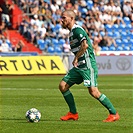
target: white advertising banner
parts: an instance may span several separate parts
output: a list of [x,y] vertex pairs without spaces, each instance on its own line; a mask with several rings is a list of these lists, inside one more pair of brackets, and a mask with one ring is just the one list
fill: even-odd
[[[110,74],[133,74],[133,56],[96,56],[97,65],[99,72],[97,73],[101,74],[105,74],[103,75]],[[72,55],[70,56],[69,57],[69,67],[70,65],[69,69],[70,68],[74,67],[72,65],[72,63],[74,56]]]

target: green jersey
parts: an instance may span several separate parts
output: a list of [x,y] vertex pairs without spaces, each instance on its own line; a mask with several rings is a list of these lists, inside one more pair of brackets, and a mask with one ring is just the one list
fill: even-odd
[[76,55],[80,48],[81,44],[81,42],[85,39],[86,39],[88,46],[88,47],[85,52],[80,58],[79,56],[78,63],[78,68],[83,69],[90,69],[92,68],[97,69],[95,57],[93,50],[93,48],[89,38],[86,32],[81,26],[74,24],[74,26],[73,26],[71,31],[70,32],[69,38],[71,50],[74,54],[75,55]]

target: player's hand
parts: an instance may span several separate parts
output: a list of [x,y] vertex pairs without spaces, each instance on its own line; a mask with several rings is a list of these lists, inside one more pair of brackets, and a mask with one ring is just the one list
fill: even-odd
[[75,57],[72,63],[74,67],[77,67],[78,65],[78,59]]

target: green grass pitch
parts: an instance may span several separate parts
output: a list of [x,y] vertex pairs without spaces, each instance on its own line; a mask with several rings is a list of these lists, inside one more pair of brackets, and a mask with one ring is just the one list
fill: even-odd
[[[125,75],[121,76],[99,76],[98,81],[100,91],[109,97],[111,101],[114,105],[121,116],[120,120],[112,123],[105,123],[101,121],[106,118],[109,112],[96,100],[89,95],[87,88],[82,85],[84,84],[72,86],[71,90],[75,99],[78,112],[80,117],[78,121],[60,121],[60,117],[68,112],[68,108],[62,96],[62,95],[58,89],[58,84],[63,76],[18,76],[14,77],[8,76],[5,77],[1,76],[0,79],[0,133],[133,133],[132,129],[133,125],[133,92],[132,88],[133,84],[133,76],[129,75]],[[27,110],[34,107],[39,109],[42,115],[40,123],[28,123],[25,118],[25,114]]]

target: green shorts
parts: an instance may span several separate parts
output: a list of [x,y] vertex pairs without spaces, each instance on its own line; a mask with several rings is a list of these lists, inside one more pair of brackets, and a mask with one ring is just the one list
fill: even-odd
[[64,77],[62,80],[66,82],[69,86],[71,86],[75,84],[81,84],[83,81],[84,85],[84,86],[88,87],[92,87],[92,86],[96,87],[97,85],[97,81],[98,73],[97,69],[88,69],[86,70],[80,69],[73,67]]

